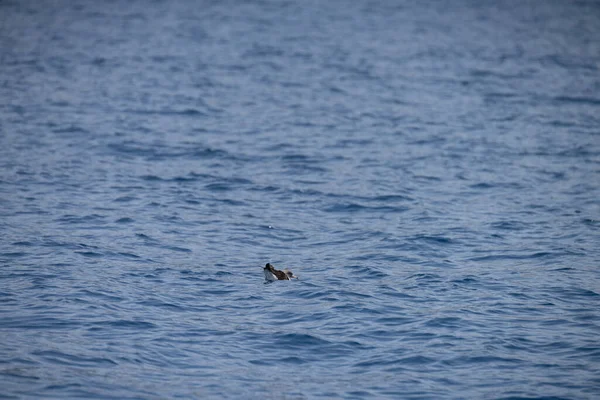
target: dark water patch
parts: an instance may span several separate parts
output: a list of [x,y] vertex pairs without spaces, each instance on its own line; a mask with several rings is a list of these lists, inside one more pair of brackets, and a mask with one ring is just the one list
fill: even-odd
[[[238,188],[236,184],[220,183],[212,183],[210,184],[204,186],[204,187],[207,191],[216,192],[222,192],[226,191],[237,190]],[[239,202],[242,204],[244,203]]]
[[522,184],[515,182],[482,182],[474,184],[467,186],[472,189],[482,190],[486,190],[502,188],[521,189],[526,188]]
[[534,252],[536,253],[524,254],[501,254],[503,255],[495,254],[485,256],[475,257],[468,259],[471,261],[490,261],[513,260],[522,260],[543,258],[547,258],[551,256],[555,256],[557,253],[547,252]]
[[142,180],[152,182],[165,182],[186,183],[190,183],[208,181],[203,187],[209,191],[217,191],[215,192],[223,191],[238,190],[243,188],[247,185],[251,185],[252,181],[244,178],[234,177],[221,177],[206,175],[200,175],[192,173],[186,176],[178,176],[171,178],[164,178],[154,175],[145,175],[140,177]]
[[203,148],[192,151],[189,155],[190,157],[196,159],[212,159],[217,158],[221,159],[228,158],[230,159],[235,158],[232,155],[225,151],[220,149],[206,148]]
[[341,148],[358,147],[367,146],[371,145],[374,141],[371,139],[341,139],[343,140],[339,140],[332,146],[330,147],[335,148]]
[[118,252],[117,254],[123,257],[130,259],[141,259],[141,257],[140,256],[133,253],[125,252]]
[[373,201],[390,202],[399,202],[410,201],[414,201],[413,197],[402,195],[379,195],[381,196],[376,196],[372,198]]
[[438,244],[446,244],[455,243],[455,241],[449,238],[444,236],[432,235],[417,235],[415,236],[407,239],[407,240],[412,241],[417,241],[430,242]]
[[115,202],[123,203],[127,203],[139,199],[135,196],[131,196],[127,195],[128,196],[121,196],[113,200]]
[[389,213],[401,213],[409,210],[409,207],[378,206],[367,206],[356,203],[340,203],[342,204],[337,204],[324,208],[324,212],[335,213],[353,213],[366,212]]
[[127,109],[122,111],[125,113],[131,114],[148,115],[154,115],[173,116],[196,117],[204,117],[208,114],[194,108],[189,108],[181,110],[165,109],[160,110],[146,109]]
[[139,178],[145,181],[155,182],[156,181],[162,181],[163,179],[155,175],[144,175]]
[[52,214],[48,211],[39,209],[40,210],[24,211],[19,211],[12,214],[17,216],[20,215],[47,215]]
[[83,135],[88,133],[89,132],[85,129],[79,126],[75,125],[71,125],[63,128],[59,128],[51,130],[55,133],[64,134],[70,134]]
[[303,154],[288,154],[281,157],[281,160],[285,162],[310,162],[314,160],[312,157],[307,156]]
[[282,190],[280,187],[271,185],[263,186],[258,185],[254,185],[253,187],[248,190],[253,191],[255,191],[272,193],[281,191]]
[[600,227],[600,219],[585,218],[581,220],[582,223],[588,226],[596,227]]
[[80,328],[80,323],[70,319],[47,316],[42,314],[43,315],[19,316],[4,316],[2,320],[2,325],[0,329],[4,329],[11,330],[11,329],[27,331],[31,330],[35,331],[42,330],[54,331],[55,330],[68,330]]
[[[14,367],[12,368],[5,368],[7,369],[0,368],[0,376],[3,376],[8,379],[16,379],[23,382],[33,383],[36,381],[38,381],[42,378],[33,374],[37,373],[35,369],[23,367]],[[0,396],[0,398],[18,398],[16,397],[6,397]]]
[[22,257],[27,256],[27,253],[23,252],[11,252],[7,253],[0,253],[0,257],[6,257],[4,258],[14,259]]
[[153,238],[148,235],[141,233],[136,233],[135,235],[137,238],[149,241],[156,242],[156,239]]
[[573,299],[579,297],[596,297],[600,296],[600,294],[596,291],[590,290],[588,289],[571,287],[567,288],[562,287],[560,288],[554,288],[557,290],[556,294],[560,295],[561,298],[568,299]]
[[124,218],[119,218],[119,219],[115,221],[115,223],[122,224],[128,224],[134,222],[135,220],[131,218],[127,217],[122,217]]
[[169,250],[175,252],[188,253],[192,253],[192,250],[187,248],[177,246],[169,245],[158,245],[158,247],[164,249]]
[[479,285],[480,283],[480,279],[479,279],[475,276],[467,276],[459,279],[452,280],[451,282],[457,285],[463,286],[472,286]]
[[412,295],[395,290],[388,290],[390,289],[383,291],[379,294],[386,296],[394,297],[394,298],[410,300],[414,300],[418,299],[418,298]]
[[79,254],[85,257],[92,258],[99,258],[104,257],[104,254],[98,252],[86,251],[77,251],[74,253]]
[[106,320],[102,321],[96,321],[90,324],[88,331],[93,331],[109,329],[123,330],[144,331],[155,329],[158,327],[154,324],[149,322],[144,321],[126,320]]
[[591,97],[569,96],[557,96],[553,100],[560,103],[573,104],[581,104],[595,106],[600,106],[600,99]]

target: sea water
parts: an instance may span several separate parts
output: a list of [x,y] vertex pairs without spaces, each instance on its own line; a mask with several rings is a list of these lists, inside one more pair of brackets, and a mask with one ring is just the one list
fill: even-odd
[[[190,1],[7,1],[0,1],[0,398],[55,398],[406,399],[511,398],[596,399],[600,397],[600,9],[595,1]],[[268,261],[278,269],[289,268],[301,279],[265,284],[262,269]]]

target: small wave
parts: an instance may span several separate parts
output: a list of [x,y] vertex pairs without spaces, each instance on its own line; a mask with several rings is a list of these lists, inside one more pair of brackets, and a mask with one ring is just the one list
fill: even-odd
[[424,281],[429,282],[438,282],[442,281],[441,276],[437,274],[427,273],[419,273],[408,276],[404,279],[407,280]]
[[380,206],[367,206],[355,203],[343,203],[339,204],[336,204],[325,208],[323,211],[333,213],[344,213],[367,212],[397,213],[402,213],[410,209],[409,207]]
[[116,253],[119,255],[129,259],[140,259],[141,257],[135,254],[126,252],[118,252],[120,253]]
[[80,324],[68,318],[63,318],[46,316],[42,314],[43,315],[26,316],[28,315],[20,316],[4,316],[2,322],[2,328],[7,329],[20,329],[25,331],[30,330],[59,329],[74,329],[80,326]]
[[414,199],[408,196],[400,195],[379,195],[381,196],[376,196],[372,198],[373,201],[392,202],[396,202],[413,201]]
[[151,299],[153,300],[147,300],[136,303],[141,306],[145,306],[157,308],[174,311],[181,311],[185,309],[179,305],[173,303],[161,301],[162,300],[157,300]]
[[108,358],[100,357],[86,357],[78,355],[75,355],[64,352],[53,350],[46,350],[42,351],[37,351],[32,353],[32,354],[43,358],[50,363],[72,366],[87,367],[97,367],[118,365],[116,362]]
[[102,321],[97,321],[92,323],[88,329],[92,331],[102,330],[108,327],[112,329],[120,329],[145,330],[154,329],[158,327],[154,324],[149,322],[144,321],[126,320],[106,320]]
[[161,245],[158,247],[165,249],[177,252],[188,253],[192,253],[192,250],[188,248],[181,247],[169,245]]
[[14,246],[24,246],[28,247],[36,245],[35,243],[28,241],[18,241],[11,244]]
[[556,253],[546,252],[534,252],[536,253],[524,254],[493,254],[484,256],[476,257],[469,258],[470,261],[486,261],[509,260],[516,260],[531,259],[542,258],[550,256],[557,255]]
[[107,216],[96,214],[90,214],[82,216],[68,214],[58,218],[57,221],[61,223],[74,224],[82,224],[86,223],[95,222],[93,223],[105,222]]
[[321,346],[328,346],[330,342],[310,334],[289,333],[287,334],[282,334],[274,335],[273,340],[275,344],[285,347],[302,348],[306,346],[320,347]]
[[[234,155],[222,149],[207,147],[199,143],[192,143],[184,142],[178,145],[171,145],[163,143],[146,143],[139,141],[133,141],[125,141],[110,143],[107,146],[111,154],[117,154],[134,157],[142,157],[151,160],[155,160],[174,159],[179,158],[197,160],[205,160],[215,159],[237,161],[241,161],[245,157]],[[189,176],[194,177],[193,173]]]
[[491,224],[492,229],[505,230],[509,230],[520,231],[526,229],[529,225],[521,221],[498,221],[500,222],[495,222]]
[[124,203],[130,202],[138,199],[138,197],[134,196],[126,195],[128,196],[121,196],[113,200],[114,202],[121,203],[121,202]]
[[425,326],[436,328],[458,328],[464,325],[462,318],[456,317],[439,317],[428,320],[425,324]]
[[180,116],[197,117],[201,116],[204,117],[208,115],[208,114],[197,109],[189,108],[188,109],[180,110],[162,109],[164,110],[139,109],[128,109],[122,111],[130,114],[147,115],[157,115],[176,116]]
[[79,135],[88,134],[89,132],[85,129],[79,126],[75,125],[72,125],[67,127],[55,129],[53,131],[54,133],[65,134],[72,134]]
[[86,257],[93,258],[100,258],[104,256],[102,253],[95,252],[89,251],[76,251],[75,253]]
[[374,268],[366,266],[356,265],[350,265],[343,268],[350,270],[353,274],[361,276],[368,279],[385,279],[389,275]]
[[583,104],[595,106],[599,106],[600,104],[600,99],[596,98],[586,97],[562,96],[559,96],[554,98],[554,101],[565,103]]
[[416,235],[414,236],[409,238],[406,240],[413,241],[420,241],[437,243],[442,244],[448,244],[455,243],[455,240],[451,239],[451,238],[443,236],[431,235]]
[[11,258],[11,259],[23,257],[27,255],[27,253],[23,252],[8,252],[4,253],[0,253],[0,257],[2,257]]

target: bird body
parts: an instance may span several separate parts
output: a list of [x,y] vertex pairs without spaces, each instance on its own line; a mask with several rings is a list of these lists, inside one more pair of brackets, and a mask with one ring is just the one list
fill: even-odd
[[286,280],[297,279],[299,278],[293,274],[293,272],[287,269],[282,270],[278,270],[273,267],[270,263],[267,263],[263,270],[266,281]]

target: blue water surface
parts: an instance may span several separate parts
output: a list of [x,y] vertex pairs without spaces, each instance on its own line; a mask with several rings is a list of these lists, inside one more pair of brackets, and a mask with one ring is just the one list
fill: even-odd
[[[595,1],[340,1],[83,1],[1,0],[0,5],[0,399],[80,398],[125,399],[206,398],[251,399],[600,399],[600,4]],[[265,284],[261,268],[268,262],[294,271],[301,280]]]

